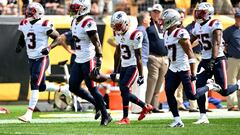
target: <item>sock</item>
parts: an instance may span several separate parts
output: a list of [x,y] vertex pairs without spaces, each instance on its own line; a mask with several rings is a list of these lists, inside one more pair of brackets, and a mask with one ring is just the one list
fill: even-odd
[[69,86],[70,85],[66,84],[62,86],[58,86],[61,87],[58,89],[62,92],[68,92],[69,90]]
[[31,93],[32,91],[31,96],[29,102],[28,111],[27,109],[26,115],[28,115],[32,116],[32,113],[38,101],[39,97],[39,90],[32,90]]
[[176,119],[174,120],[178,122],[181,121],[181,118],[178,116],[173,118]]
[[60,90],[60,86],[54,83],[48,82],[50,83],[46,83],[46,91],[59,91]]
[[146,107],[145,106],[145,103],[138,98],[134,95],[130,93],[129,92],[129,97],[131,102],[136,104],[142,108]]
[[128,114],[129,106],[123,106],[123,118],[127,118],[128,116]]
[[206,113],[200,113],[200,118],[206,117]]

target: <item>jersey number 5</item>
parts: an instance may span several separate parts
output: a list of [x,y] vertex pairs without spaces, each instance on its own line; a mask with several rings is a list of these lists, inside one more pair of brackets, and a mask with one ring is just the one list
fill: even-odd
[[121,49],[123,49],[123,51],[122,58],[126,59],[130,59],[131,57],[131,53],[129,47],[126,45],[121,45]]
[[211,42],[207,39],[209,39],[209,34],[200,34],[202,35],[198,35],[198,38],[202,41],[198,42],[203,46],[204,50],[210,50],[212,47]]
[[172,49],[172,61],[176,61],[176,45],[174,44],[172,45],[168,45],[168,49]]
[[34,49],[36,46],[36,35],[35,34],[31,32],[32,33],[28,33],[27,35],[28,39],[29,37],[30,39],[31,44],[28,44],[28,48],[30,49]]

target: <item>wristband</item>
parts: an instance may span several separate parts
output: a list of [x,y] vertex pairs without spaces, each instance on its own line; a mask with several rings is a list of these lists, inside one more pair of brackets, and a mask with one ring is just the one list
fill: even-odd
[[196,59],[195,58],[192,58],[190,59],[189,60],[190,65],[192,63],[196,63]]

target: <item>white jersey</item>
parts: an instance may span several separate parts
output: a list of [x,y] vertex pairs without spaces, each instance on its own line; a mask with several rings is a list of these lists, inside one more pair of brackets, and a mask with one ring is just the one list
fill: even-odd
[[135,52],[134,50],[142,47],[142,43],[143,37],[142,32],[136,29],[129,29],[124,35],[118,34],[115,35],[115,38],[117,43],[120,47],[121,51],[121,67],[127,67],[133,65],[137,65],[135,54]]
[[53,25],[50,21],[41,19],[36,22],[37,23],[31,24],[27,19],[23,19],[20,23],[18,29],[19,30],[23,32],[26,45],[28,58],[33,59],[35,59],[43,57],[45,55],[42,55],[41,50],[44,48],[48,47],[48,38],[47,31],[53,29]]
[[[213,31],[216,30],[223,30],[223,29],[222,25],[220,21],[215,19],[212,19],[208,21],[208,22],[201,26],[199,23],[195,23],[195,25],[193,29],[192,34],[198,38],[199,42],[203,47],[202,55],[202,59],[210,59],[212,56],[212,49],[213,43],[212,45]],[[220,57],[224,56],[224,52],[223,54],[224,48],[224,41],[222,37],[221,41],[222,40],[219,50],[218,56],[216,57]]]
[[89,16],[85,16],[81,21],[77,23],[77,19],[75,19],[73,20],[71,29],[72,31],[72,35],[75,41],[76,45],[76,57],[75,62],[80,63],[84,63],[94,58],[95,54],[95,47],[91,41],[88,35],[87,34],[88,31],[91,31],[96,30],[97,32],[97,27],[96,23],[93,18]]
[[190,69],[190,67],[187,54],[184,51],[181,45],[178,43],[180,39],[190,39],[189,33],[184,29],[178,28],[173,31],[172,31],[170,35],[168,35],[168,31],[167,30],[164,34],[164,39],[165,45],[168,49],[168,56],[171,61],[170,64],[169,69],[174,72],[183,71],[191,70]]

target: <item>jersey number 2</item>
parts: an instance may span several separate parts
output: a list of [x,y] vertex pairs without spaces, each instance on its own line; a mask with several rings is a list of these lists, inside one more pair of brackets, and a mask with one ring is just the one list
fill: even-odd
[[31,44],[28,44],[28,48],[30,49],[34,49],[36,46],[36,35],[33,33],[29,33],[28,32],[27,37],[31,39],[30,40]]
[[[81,41],[77,36],[73,35],[73,38],[76,43],[79,43]],[[76,50],[81,50],[81,46],[76,44]]]

